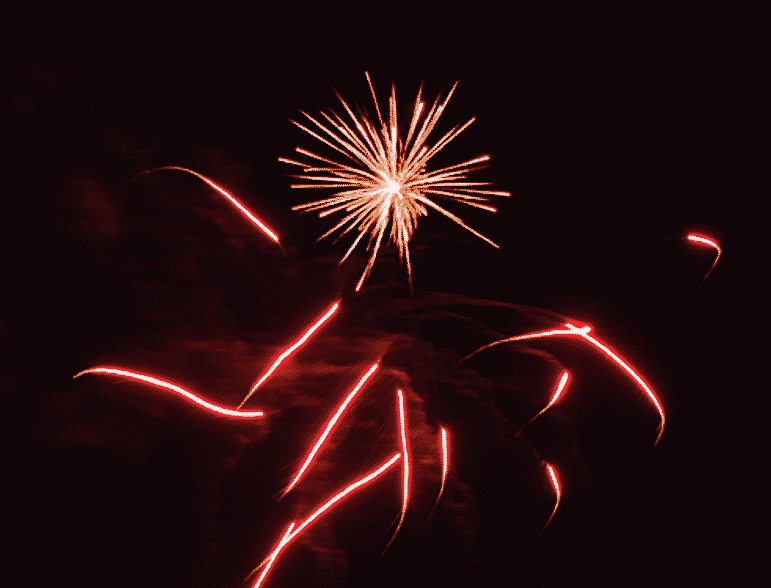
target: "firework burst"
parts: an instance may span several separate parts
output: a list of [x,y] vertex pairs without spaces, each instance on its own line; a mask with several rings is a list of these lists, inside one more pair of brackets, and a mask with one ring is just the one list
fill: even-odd
[[310,165],[283,157],[279,161],[303,167],[303,174],[292,176],[311,183],[293,184],[293,188],[326,188],[343,189],[328,198],[295,206],[292,210],[307,211],[320,210],[320,217],[343,211],[346,215],[319,240],[341,229],[340,237],[357,227],[359,234],[341,260],[345,260],[365,235],[369,235],[367,250],[371,252],[367,265],[356,287],[358,292],[371,271],[386,230],[390,224],[389,242],[397,245],[402,263],[406,262],[409,284],[412,289],[411,267],[408,244],[419,217],[427,214],[429,208],[436,210],[496,248],[496,244],[464,223],[461,219],[430,199],[427,195],[442,197],[493,212],[497,209],[487,204],[490,196],[510,196],[509,192],[479,189],[491,182],[465,182],[468,172],[482,168],[491,157],[487,155],[427,172],[427,162],[472,123],[474,118],[448,132],[431,147],[425,143],[447,105],[455,89],[457,82],[441,104],[439,95],[423,119],[424,104],[421,100],[422,85],[417,94],[406,137],[402,138],[398,131],[395,88],[392,84],[387,121],[383,119],[369,75],[365,72],[375,107],[380,131],[364,112],[357,117],[339,94],[335,92],[352,122],[348,122],[331,110],[331,116],[322,112],[326,125],[304,112],[300,111],[322,134],[297,122],[293,123],[350,160],[350,164],[339,163],[298,147],[297,152],[316,161]]

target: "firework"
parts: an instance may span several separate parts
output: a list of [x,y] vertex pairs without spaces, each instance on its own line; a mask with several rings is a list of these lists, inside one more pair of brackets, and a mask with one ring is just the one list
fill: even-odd
[[390,222],[389,242],[397,245],[401,261],[406,263],[409,284],[412,289],[411,267],[408,244],[419,217],[427,214],[427,207],[432,208],[497,248],[496,244],[464,223],[461,219],[429,199],[427,195],[442,197],[492,212],[497,210],[488,204],[490,196],[511,196],[508,192],[479,189],[490,182],[465,182],[467,173],[480,168],[491,158],[487,155],[427,172],[428,161],[471,124],[475,118],[455,127],[430,147],[425,142],[447,105],[456,87],[457,82],[441,104],[439,95],[426,115],[421,119],[425,107],[419,89],[405,139],[401,137],[398,130],[395,88],[392,84],[387,123],[383,119],[369,75],[365,72],[375,107],[379,128],[362,112],[357,118],[340,95],[335,93],[350,118],[350,123],[332,111],[330,116],[322,112],[326,125],[301,110],[301,112],[324,136],[295,121],[291,121],[297,126],[350,160],[350,164],[339,163],[298,147],[297,152],[316,161],[310,164],[284,158],[278,160],[303,168],[303,175],[292,176],[311,183],[293,184],[292,188],[343,189],[328,198],[295,206],[292,210],[309,211],[320,210],[319,217],[339,212],[347,214],[319,240],[341,229],[340,237],[357,227],[359,234],[341,260],[345,260],[365,235],[370,234],[367,249],[372,251],[365,269],[356,287],[358,292],[372,269],[385,232]]
[[699,286],[706,280],[715,267],[722,253],[721,248],[718,243],[711,239],[701,236],[693,234],[690,234],[686,237],[689,241],[712,247],[717,251],[717,255],[712,265],[702,280]]
[[403,459],[402,505],[399,520],[396,528],[391,538],[384,549],[382,554],[384,554],[395,538],[401,527],[405,517],[408,503],[410,470],[409,464],[408,437],[405,413],[403,393],[401,389],[397,390],[399,425]]
[[437,497],[427,520],[431,519],[436,509],[443,494],[447,476],[449,459],[448,454],[448,441],[446,428],[442,427],[441,430],[441,444],[442,466],[441,485]]
[[556,403],[561,396],[567,384],[569,377],[569,371],[564,371],[561,376],[556,389],[549,403],[518,430],[514,437],[518,437],[522,430],[543,414]]
[[549,524],[554,516],[560,503],[561,497],[561,490],[558,478],[554,469],[552,465],[546,463],[547,470],[554,490],[556,495],[556,502],[551,514],[544,527],[539,535],[540,536]]

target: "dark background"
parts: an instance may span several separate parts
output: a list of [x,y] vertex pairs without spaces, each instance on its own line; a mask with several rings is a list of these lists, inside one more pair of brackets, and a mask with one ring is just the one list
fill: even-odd
[[[252,432],[196,415],[137,387],[71,381],[71,375],[104,359],[180,377],[200,391],[236,357],[238,333],[252,333],[254,345],[280,345],[348,290],[365,258],[354,259],[340,270],[324,260],[340,257],[346,244],[313,243],[327,223],[289,208],[314,197],[291,190],[278,156],[291,157],[296,144],[316,150],[316,142],[286,120],[335,106],[332,84],[346,100],[372,108],[363,71],[369,71],[383,106],[393,80],[401,108],[407,109],[421,81],[428,101],[461,81],[434,136],[475,116],[476,122],[437,157],[436,166],[490,153],[493,167],[476,174],[513,193],[494,215],[450,203],[447,207],[501,246],[497,251],[434,212],[420,221],[413,243],[415,292],[440,291],[545,308],[588,323],[636,364],[658,391],[668,415],[667,429],[656,448],[650,423],[576,427],[592,473],[572,500],[569,487],[551,526],[536,543],[534,533],[514,530],[519,510],[494,510],[508,495],[472,468],[458,478],[482,519],[473,565],[455,567],[454,555],[441,556],[442,522],[422,537],[410,534],[386,563],[362,554],[348,584],[361,585],[368,571],[409,583],[434,569],[445,584],[462,578],[493,585],[673,585],[694,581],[735,582],[753,558],[744,537],[756,497],[745,457],[756,435],[741,415],[752,402],[752,363],[737,351],[757,270],[749,261],[751,236],[745,224],[761,195],[752,178],[759,165],[754,116],[760,82],[753,61],[760,51],[747,14],[494,13],[472,6],[462,15],[415,12],[374,16],[345,13],[241,14],[211,9],[205,14],[47,15],[19,19],[30,34],[19,34],[10,55],[4,111],[10,122],[2,329],[3,385],[10,420],[23,426],[11,459],[16,544],[31,580],[77,581],[82,585],[228,585],[271,544],[287,517],[268,501],[287,475],[280,454],[243,462],[243,444],[266,443],[268,429]],[[136,173],[162,164],[186,167],[207,175],[240,198],[282,236],[283,250],[266,241],[195,177],[167,171],[131,183]],[[307,555],[289,553],[270,585],[335,585],[334,573],[321,577]],[[237,504],[258,471],[264,501],[234,515],[221,506],[210,520],[197,504]],[[692,231],[720,241],[725,255],[698,291],[714,252],[682,241]],[[368,283],[404,282],[393,252],[385,251]],[[272,536],[242,546],[221,526],[240,517],[240,533]],[[546,479],[533,518],[551,509]],[[238,372],[224,398],[257,375]],[[339,507],[342,526],[361,507],[354,502]],[[271,435],[289,435],[289,415]],[[468,441],[468,452],[484,452],[484,443]],[[208,481],[225,477],[214,497]]]

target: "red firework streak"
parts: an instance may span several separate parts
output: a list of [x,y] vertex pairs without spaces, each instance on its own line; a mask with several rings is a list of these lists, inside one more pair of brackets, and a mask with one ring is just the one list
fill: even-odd
[[388,542],[381,555],[384,555],[398,533],[404,520],[407,510],[409,491],[409,479],[410,475],[409,464],[408,435],[406,421],[404,403],[404,396],[402,390],[397,390],[398,408],[399,425],[403,459],[403,476],[402,499],[402,506],[398,524],[391,538]]
[[561,497],[561,491],[559,481],[553,466],[545,462],[549,476],[553,486],[556,496],[556,500],[555,505],[551,514],[544,527],[539,535],[539,537],[548,526],[550,522],[554,516],[560,503]]
[[447,476],[449,459],[448,458],[448,436],[447,431],[443,426],[441,429],[441,444],[442,466],[442,472],[440,489],[434,504],[427,520],[431,519],[438,505],[443,493]]
[[717,251],[717,255],[711,267],[702,280],[699,286],[706,280],[715,267],[722,253],[721,248],[718,243],[711,239],[701,236],[694,234],[690,234],[686,237],[689,241],[712,247]]
[[556,403],[561,396],[565,388],[569,378],[569,371],[564,371],[561,376],[556,389],[549,403],[539,412],[534,416],[518,430],[514,437],[518,437],[522,430],[543,414]]

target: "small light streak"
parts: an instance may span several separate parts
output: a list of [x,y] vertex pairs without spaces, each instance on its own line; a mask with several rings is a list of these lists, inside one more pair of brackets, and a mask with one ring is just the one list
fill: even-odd
[[403,460],[403,474],[402,505],[401,512],[398,524],[391,538],[388,542],[381,555],[384,555],[400,530],[406,514],[408,504],[410,471],[409,464],[408,437],[404,404],[403,391],[397,389],[398,407],[398,412]]
[[699,286],[706,280],[715,267],[722,253],[722,250],[718,243],[711,239],[701,236],[693,234],[689,234],[687,237],[687,240],[705,245],[712,247],[717,250],[717,255],[711,267],[702,280]]
[[443,493],[445,486],[448,469],[448,435],[446,430],[443,426],[441,429],[441,443],[442,465],[442,473],[440,489],[434,504],[427,520],[431,519],[438,505]]
[[105,367],[97,367],[81,371],[72,378],[74,379],[89,373],[98,373],[121,376],[148,383],[152,385],[172,391],[202,407],[212,412],[226,416],[241,418],[252,418],[265,416],[262,411],[242,411],[225,408],[207,401],[200,397],[174,384],[154,377],[117,368]]
[[262,572],[253,586],[253,588],[259,588],[270,569],[273,563],[283,548],[289,540],[290,534],[295,525],[295,522],[291,522],[274,551],[265,565]]
[[664,430],[665,422],[665,414],[658,399],[650,387],[631,366],[607,346],[588,334],[591,330],[590,326],[578,327],[570,323],[565,323],[566,329],[554,329],[507,338],[486,345],[463,358],[460,363],[482,351],[491,347],[502,344],[545,337],[570,335],[579,336],[602,351],[615,362],[634,379],[653,403],[661,418],[658,434],[654,446],[658,443]]
[[475,165],[490,160],[488,155],[431,171],[425,171],[428,161],[470,125],[474,119],[453,128],[429,149],[425,143],[453,94],[457,82],[440,106],[438,96],[421,122],[424,106],[419,89],[406,137],[399,137],[395,91],[393,85],[389,101],[388,120],[384,121],[369,75],[365,72],[377,115],[377,123],[362,115],[358,120],[348,105],[336,91],[337,97],[351,120],[352,126],[332,110],[332,117],[322,112],[326,123],[300,110],[316,130],[295,121],[290,122],[347,158],[351,163],[343,164],[299,148],[295,150],[327,166],[321,167],[284,158],[278,161],[301,167],[304,173],[293,177],[312,183],[292,184],[291,188],[343,189],[327,198],[294,206],[293,211],[320,211],[319,216],[340,212],[347,213],[336,225],[318,239],[322,239],[341,229],[340,237],[357,228],[359,233],[342,259],[341,263],[350,255],[365,235],[369,235],[367,250],[371,252],[367,265],[356,287],[358,292],[371,271],[387,228],[390,223],[388,242],[397,244],[401,261],[406,262],[409,284],[412,289],[411,269],[408,243],[420,217],[428,214],[427,206],[432,208],[496,248],[496,244],[467,225],[462,220],[427,197],[433,195],[494,212],[496,208],[479,203],[489,201],[488,196],[510,196],[509,192],[478,189],[491,183],[464,181],[468,172],[478,169]]
[[539,537],[548,526],[550,522],[554,516],[560,503],[561,497],[561,491],[559,481],[557,477],[556,473],[554,469],[551,464],[546,463],[547,470],[553,487],[556,495],[556,500],[554,508],[550,516],[540,534],[539,532]]
[[275,371],[281,364],[286,359],[309,339],[313,333],[325,323],[339,308],[340,302],[338,301],[331,306],[323,316],[319,319],[309,328],[304,333],[300,338],[283,352],[279,356],[270,367],[258,380],[252,387],[250,391],[238,407],[240,409],[249,399],[254,393]]
[[279,500],[294,488],[310,465],[337,422],[358,393],[365,384],[380,366],[377,362],[368,369],[349,393],[328,422],[322,433],[319,437],[292,481],[283,492],[279,498]]
[[[402,457],[402,453],[396,453],[387,461],[370,473],[349,485],[326,502],[315,511],[292,532],[280,547],[282,548],[296,537],[308,526],[315,520],[350,493],[365,485],[387,471]],[[247,578],[266,565],[271,559],[275,560],[281,550],[277,547],[272,553],[251,572]]]
[[556,403],[561,396],[565,388],[569,378],[569,371],[564,371],[561,376],[556,389],[549,403],[518,430],[514,437],[518,437],[523,430],[535,420],[543,414]]
[[176,170],[189,173],[199,178],[217,191],[227,199],[267,236],[277,243],[279,243],[279,236],[267,226],[242,204],[229,193],[220,186],[205,176],[199,173],[189,169],[175,166],[164,166],[147,170],[137,175],[134,179],[143,175],[162,170]]

